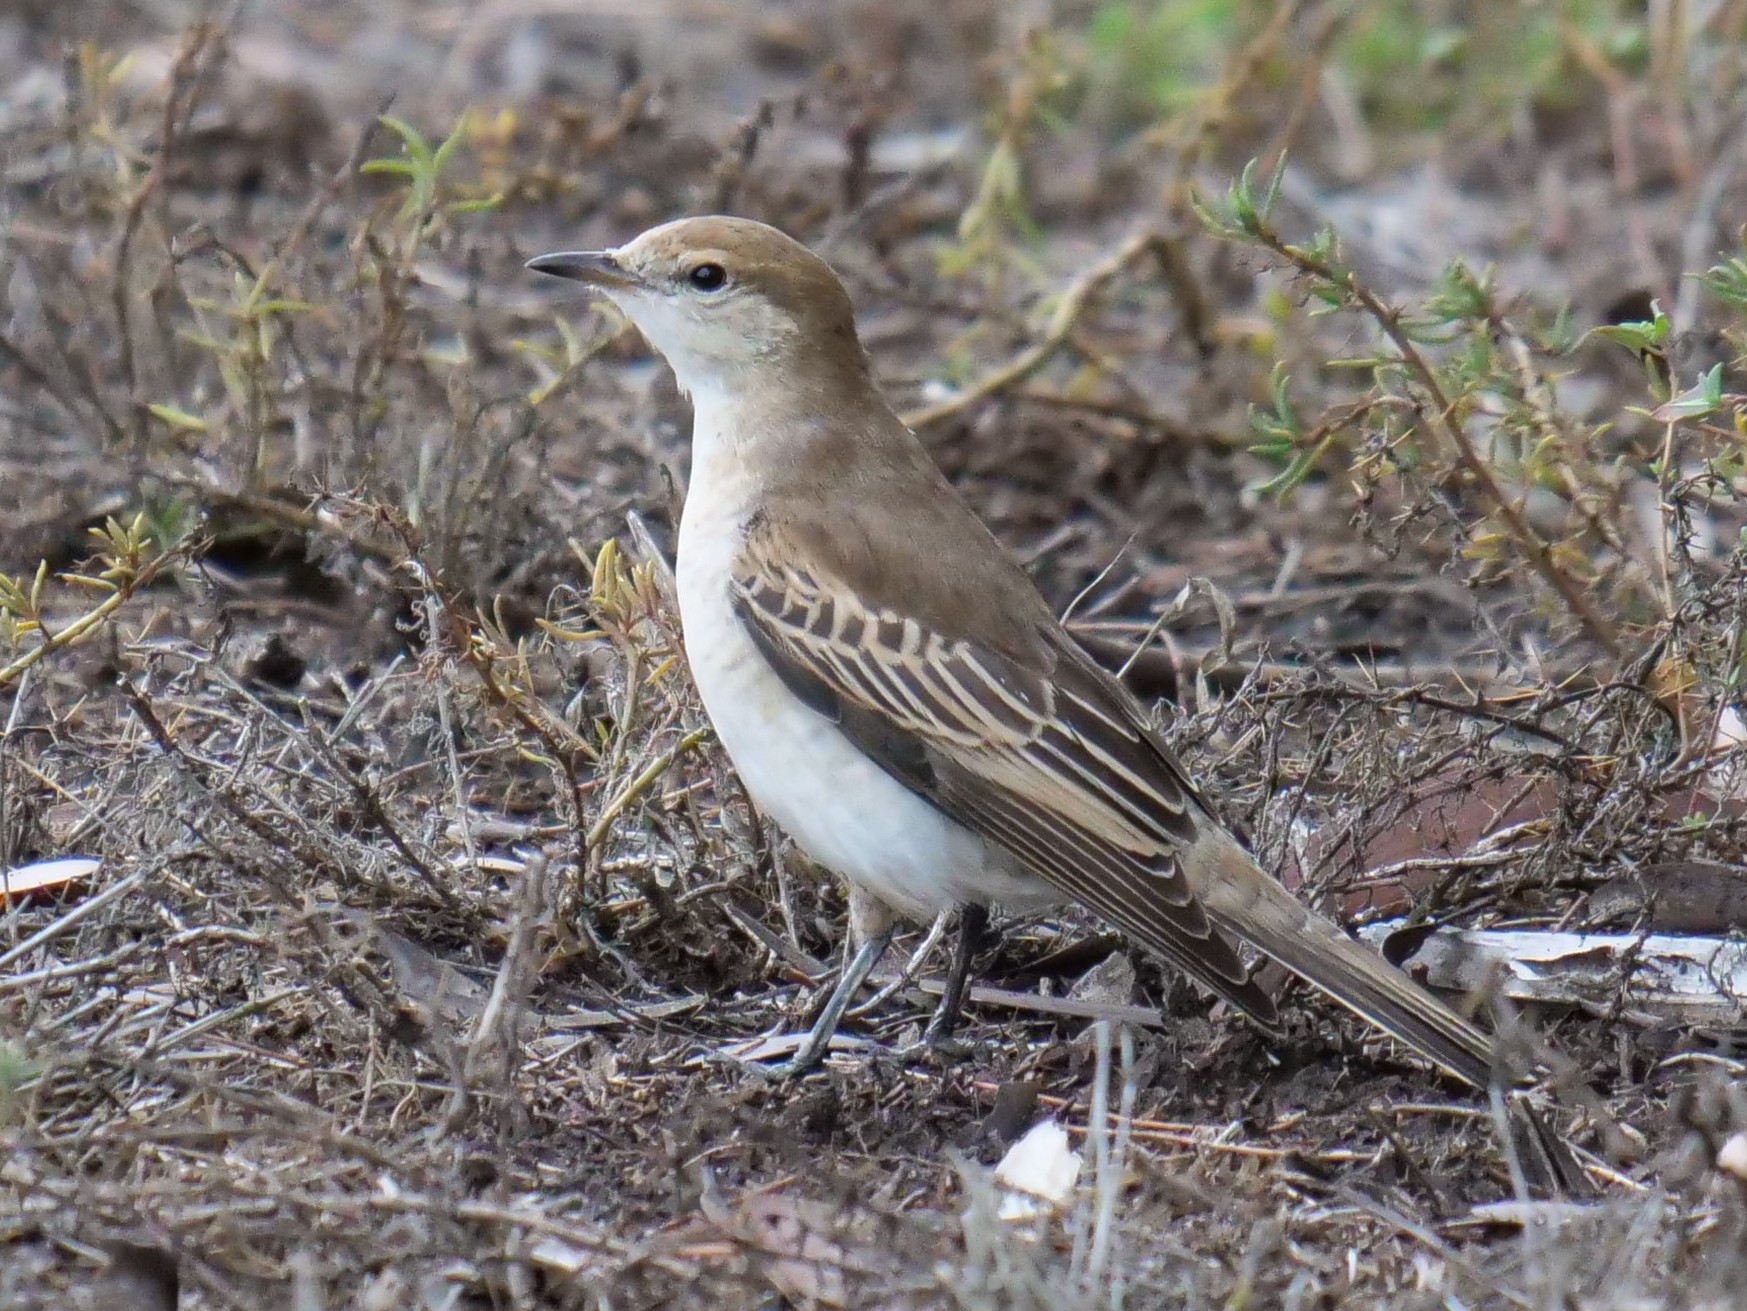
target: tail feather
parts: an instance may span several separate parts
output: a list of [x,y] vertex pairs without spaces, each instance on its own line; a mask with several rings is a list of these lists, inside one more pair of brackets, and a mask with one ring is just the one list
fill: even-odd
[[1339,1003],[1475,1088],[1485,1090],[1495,1081],[1492,1039],[1373,951],[1314,914],[1304,912],[1302,927],[1283,933],[1270,932],[1267,923],[1228,927]]
[[[1274,959],[1348,1009],[1477,1089],[1516,1082],[1509,1072],[1495,1069],[1493,1041],[1482,1031],[1364,945],[1345,935],[1337,926],[1308,909],[1265,872],[1223,831],[1204,833],[1184,862],[1214,922]],[[1593,1190],[1566,1143],[1520,1098],[1511,1098],[1509,1127],[1515,1152],[1531,1190],[1555,1195],[1586,1196]]]
[[1345,1007],[1394,1036],[1472,1086],[1484,1090],[1493,1082],[1492,1042],[1484,1033],[1375,953],[1302,904],[1257,865],[1251,856],[1223,831],[1205,831],[1184,860],[1213,920],[1277,961]]

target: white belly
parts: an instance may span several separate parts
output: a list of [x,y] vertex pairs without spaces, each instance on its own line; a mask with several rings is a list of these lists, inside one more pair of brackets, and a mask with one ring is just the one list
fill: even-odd
[[677,579],[685,642],[693,674],[713,726],[753,801],[815,861],[855,883],[901,914],[923,920],[954,904],[999,902],[1011,906],[1036,906],[1056,899],[1015,865],[1011,857],[960,826],[884,772],[823,717],[792,695],[769,667],[731,607],[728,584],[730,558],[739,536],[731,524],[701,522],[689,504],[679,540]]

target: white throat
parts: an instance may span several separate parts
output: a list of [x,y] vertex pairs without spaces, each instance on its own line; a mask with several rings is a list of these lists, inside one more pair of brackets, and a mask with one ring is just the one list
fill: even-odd
[[695,380],[690,392],[693,409],[692,457],[686,508],[688,518],[694,502],[700,498],[713,503],[737,500],[753,492],[746,451],[749,429],[757,421],[748,413],[742,392],[713,377]]

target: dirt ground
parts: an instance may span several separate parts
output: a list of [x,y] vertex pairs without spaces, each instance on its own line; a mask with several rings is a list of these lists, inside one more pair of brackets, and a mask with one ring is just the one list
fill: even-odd
[[[614,244],[661,218],[727,210],[783,225],[843,271],[881,378],[944,468],[1097,654],[1127,676],[1264,863],[1347,922],[1736,934],[1747,811],[1736,775],[1747,477],[1741,410],[1747,196],[1747,6],[1290,4],[509,0],[211,7],[171,0],[24,3],[0,16],[0,871],[83,857],[78,878],[0,902],[0,1307],[1628,1308],[1739,1306],[1747,1279],[1747,1103],[1728,1005],[1696,1017],[1629,991],[1639,960],[1609,958],[1573,1004],[1514,1008],[1480,989],[1592,1178],[1594,1198],[1536,1201],[1515,1186],[1488,1105],[1299,988],[1281,1041],[1269,1038],[1080,915],[1007,920],[981,957],[963,1059],[912,1055],[945,949],[855,1017],[823,1071],[777,1083],[735,1044],[803,1030],[844,938],[844,897],[757,820],[712,739],[679,657],[667,562],[686,474],[687,405],[631,330],[520,266],[537,252]],[[1077,1191],[1035,1223],[1004,1219],[994,1164],[1045,1116],[1084,1154]],[[888,980],[924,941],[918,925],[886,964]]]

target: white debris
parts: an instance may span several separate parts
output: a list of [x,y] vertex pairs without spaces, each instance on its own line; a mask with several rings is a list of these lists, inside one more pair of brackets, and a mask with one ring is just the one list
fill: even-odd
[[[1485,992],[1495,985],[1512,1001],[1610,1008],[1623,997],[1628,1012],[1691,1023],[1740,1021],[1747,1013],[1747,942],[1700,935],[1587,933],[1528,930],[1439,930],[1429,935],[1405,966],[1432,987],[1463,993]],[[1380,947],[1401,921],[1367,925],[1359,935]]]
[[1747,1180],[1747,1133],[1737,1132],[1728,1139],[1717,1153],[1716,1162],[1717,1168],[1741,1180]]
[[100,861],[91,858],[69,857],[16,867],[0,872],[0,899],[56,887],[90,877],[100,868]]
[[1005,1191],[998,1213],[1003,1220],[1026,1219],[1063,1208],[1071,1197],[1081,1169],[1081,1155],[1071,1147],[1068,1132],[1058,1121],[1044,1119],[1010,1147],[995,1170],[995,1180]]

